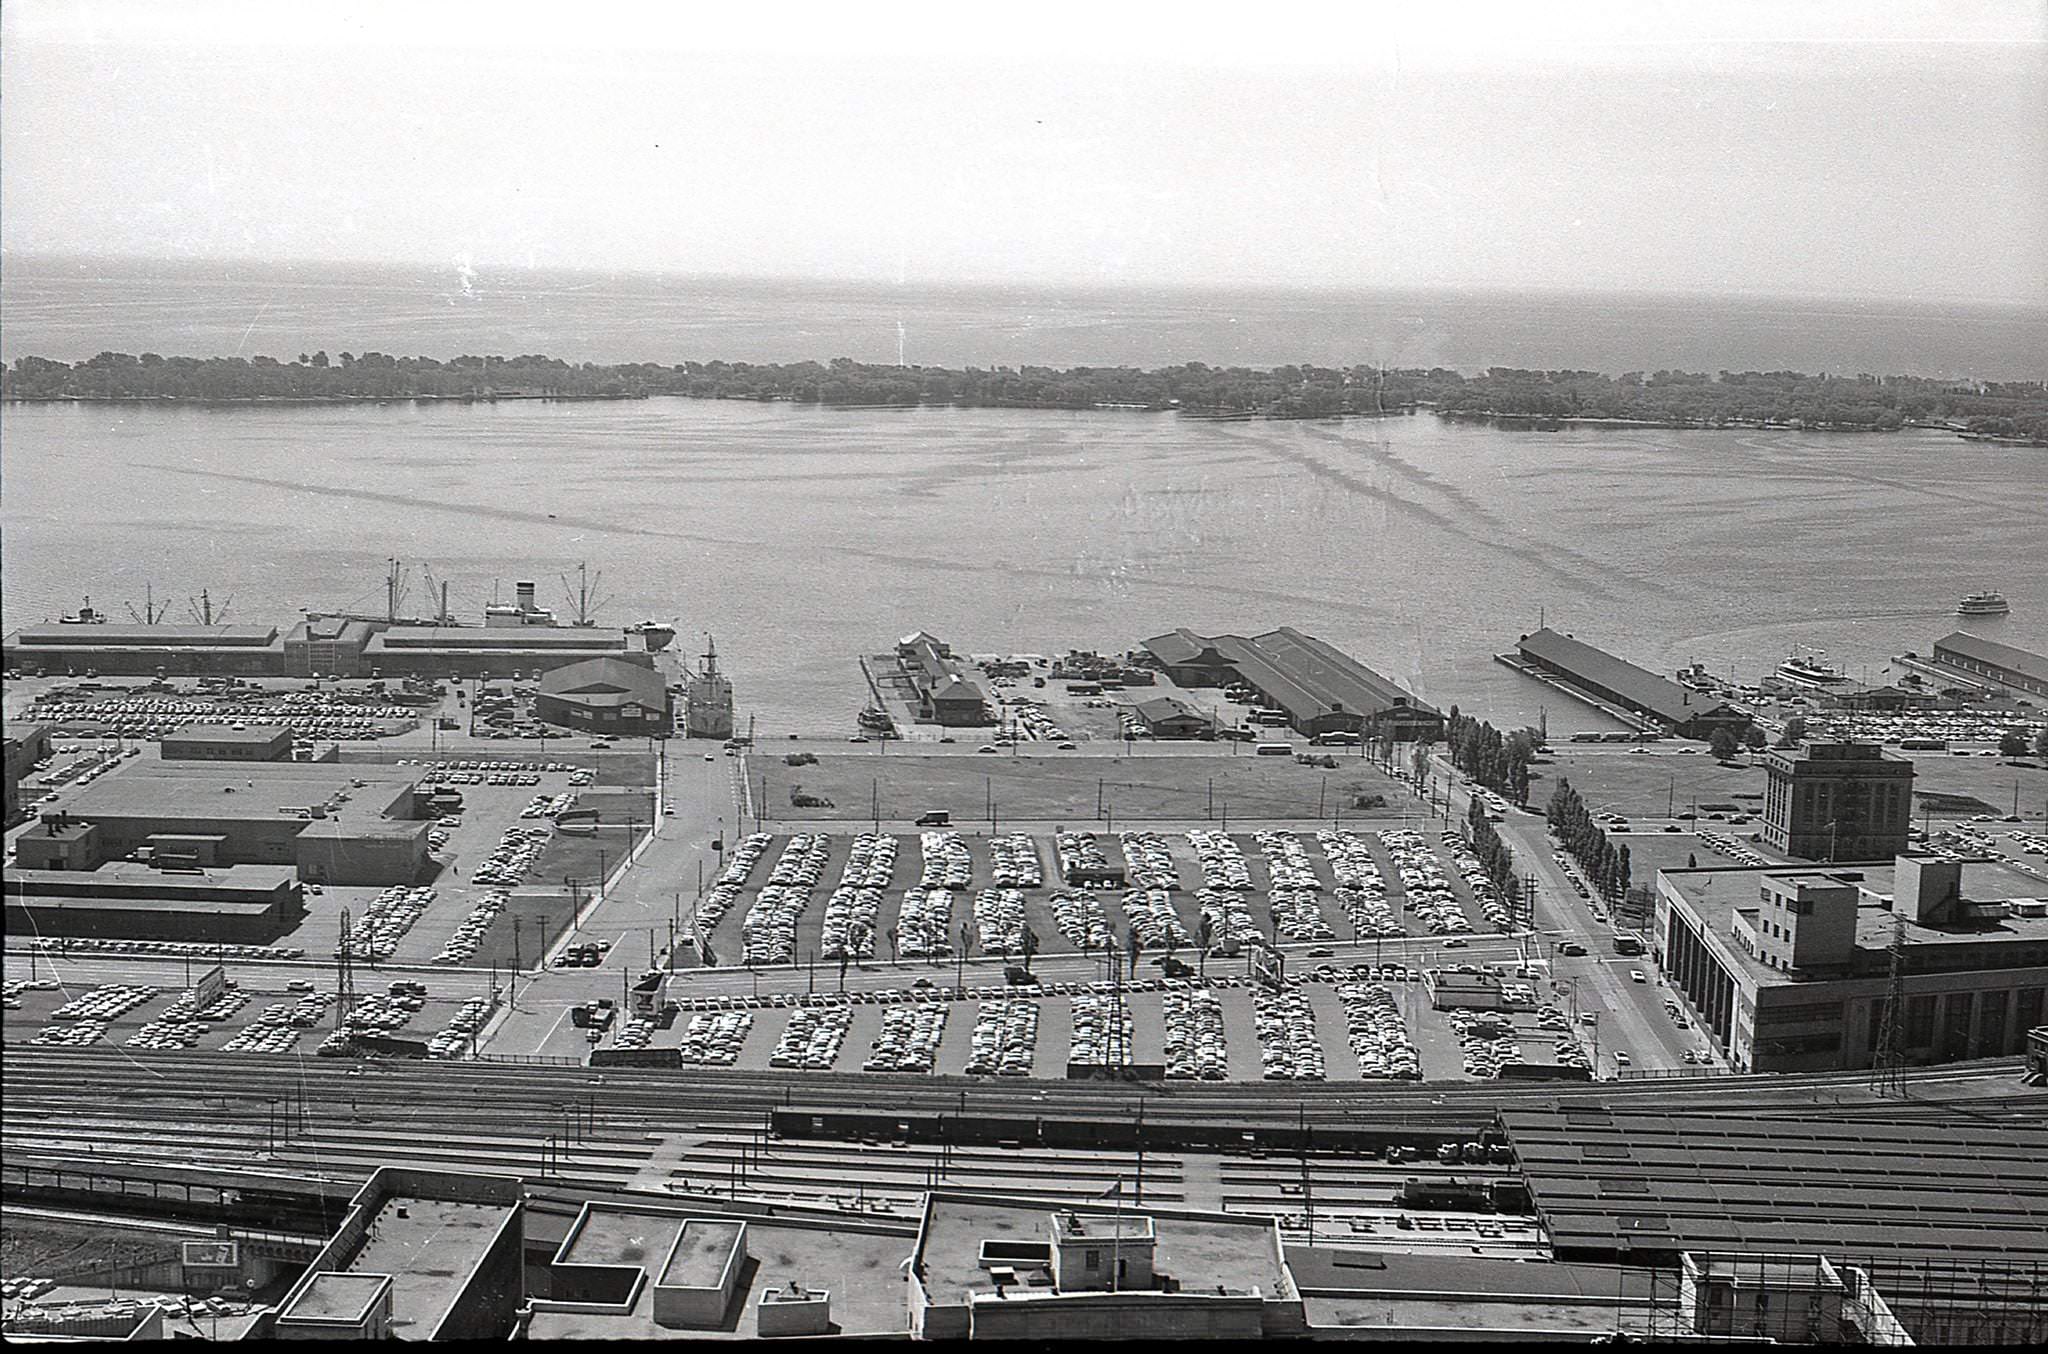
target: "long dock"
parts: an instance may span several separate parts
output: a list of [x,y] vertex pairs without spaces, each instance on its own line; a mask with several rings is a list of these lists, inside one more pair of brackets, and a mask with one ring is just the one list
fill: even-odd
[[1610,702],[1513,653],[1497,653],[1494,659],[1526,676],[1549,686],[1640,732],[1662,732],[1662,726],[1657,721]]

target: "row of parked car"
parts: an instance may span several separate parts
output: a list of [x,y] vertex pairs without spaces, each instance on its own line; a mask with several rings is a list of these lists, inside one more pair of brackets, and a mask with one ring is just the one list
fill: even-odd
[[510,905],[510,893],[500,890],[490,890],[477,899],[470,912],[458,926],[444,946],[432,959],[435,964],[461,964],[475,955],[492,924]]
[[755,1019],[748,1011],[720,1011],[693,1016],[686,1027],[679,1046],[681,1062],[700,1065],[733,1066]]
[[886,890],[892,883],[897,852],[897,839],[890,834],[860,833],[851,840],[847,862],[842,870],[840,883],[842,887],[876,890]]
[[972,858],[966,843],[957,832],[946,830],[930,830],[922,833],[920,838],[921,860],[920,887],[927,889],[942,889],[963,890],[970,885],[972,878]]
[[1246,895],[1239,891],[1211,888],[1204,885],[1195,895],[1199,916],[1208,922],[1212,945],[1257,942],[1263,939],[1247,903]]
[[951,917],[955,894],[942,888],[922,888],[907,891],[899,911],[896,944],[897,953],[903,958],[924,959],[947,956],[952,953]]
[[1043,868],[1035,843],[1029,834],[1017,833],[992,838],[989,843],[992,859],[992,881],[999,887],[1018,889],[1039,888],[1043,883]]
[[1379,835],[1390,853],[1400,876],[1405,897],[1404,908],[1414,913],[1432,935],[1466,935],[1472,928],[1435,853],[1420,832],[1407,829],[1390,829]]
[[819,1008],[799,1009],[793,1013],[769,1059],[770,1067],[828,1071],[836,1060],[851,1024],[850,1007],[835,1006]]
[[824,833],[798,833],[790,837],[769,876],[768,885],[808,891],[817,887],[823,876],[831,848],[831,837]]
[[1224,1080],[1228,1077],[1227,1052],[1221,999],[1207,989],[1188,992],[1168,992],[1161,1001],[1165,1027],[1165,1074],[1170,1079]]
[[930,1073],[935,1069],[937,1053],[951,1009],[942,1005],[896,1006],[884,1013],[881,1030],[863,1069],[870,1072]]
[[1317,890],[1321,888],[1320,879],[1312,867],[1305,846],[1297,835],[1290,831],[1266,831],[1256,834],[1256,840],[1266,860],[1274,889]]
[[1110,863],[1095,833],[1072,830],[1057,832],[1055,840],[1062,880],[1074,885],[1084,879],[1103,878],[1111,873]]
[[1269,910],[1277,935],[1283,939],[1309,942],[1333,939],[1335,934],[1322,912],[1319,893],[1311,889],[1292,887],[1275,887],[1269,897]]
[[1281,991],[1261,990],[1254,999],[1254,1022],[1260,1044],[1264,1078],[1270,1080],[1326,1080],[1327,1073],[1325,1056],[1316,1032],[1314,1014],[1304,993],[1295,989]]
[[1225,832],[1206,829],[1194,829],[1187,833],[1188,839],[1195,848],[1205,887],[1216,889],[1249,890],[1252,886],[1248,867],[1242,852],[1235,841]]
[[825,959],[858,961],[872,958],[875,951],[875,934],[884,895],[880,887],[856,886],[843,883],[828,896],[821,924],[820,953]]
[[1443,845],[1473,894],[1486,923],[1501,933],[1512,932],[1514,925],[1513,913],[1494,885],[1477,856],[1471,850],[1459,833],[1446,831],[1442,835]]
[[738,887],[746,883],[754,866],[766,852],[773,839],[772,834],[756,832],[739,839],[735,844],[719,875],[714,880],[714,884]]
[[1115,937],[1099,898],[1094,894],[1077,890],[1061,890],[1051,895],[1048,901],[1052,909],[1056,928],[1071,943],[1085,952],[1107,949],[1115,944]]
[[1126,922],[1146,950],[1159,950],[1190,947],[1194,941],[1179,919],[1170,894],[1163,890],[1131,890],[1124,893],[1123,904]]
[[795,941],[798,922],[811,898],[810,888],[770,883],[761,888],[742,922],[743,961],[750,965],[794,964],[796,958]]
[[215,960],[229,959],[259,961],[304,958],[305,952],[302,947],[100,938],[35,937],[27,941],[28,947],[40,951],[56,951],[66,954],[141,954],[180,958]]
[[1362,1077],[1417,1080],[1422,1076],[1418,1052],[1389,988],[1376,983],[1345,983],[1336,990],[1345,1015],[1348,1041],[1359,1062]]
[[393,885],[383,890],[352,923],[346,944],[353,957],[361,959],[388,960],[394,956],[398,944],[438,895],[433,887]]
[[1040,1010],[1037,1002],[998,999],[983,1002],[977,1011],[975,1026],[971,1035],[970,1052],[965,1071],[971,1075],[1028,1076],[1032,1071],[1038,1034]]
[[1117,1001],[1111,995],[1089,992],[1074,996],[1071,1005],[1072,1037],[1068,1062],[1089,1066],[1124,1066],[1130,1063],[1133,1032],[1128,1004]]
[[473,882],[496,886],[515,887],[527,878],[552,840],[548,828],[508,826],[491,853],[472,872]]
[[1162,834],[1148,831],[1127,831],[1120,834],[1120,841],[1125,861],[1125,877],[1129,886],[1145,889],[1177,889],[1181,884],[1168,842]]
[[1007,956],[1021,954],[1026,950],[1026,928],[1023,892],[1012,888],[981,889],[975,896],[972,907],[979,948],[983,953]]

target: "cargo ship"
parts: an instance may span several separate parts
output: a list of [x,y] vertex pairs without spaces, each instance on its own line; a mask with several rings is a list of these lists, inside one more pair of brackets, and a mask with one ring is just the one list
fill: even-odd
[[707,633],[707,648],[698,671],[689,678],[684,692],[684,728],[686,737],[725,739],[732,737],[734,726],[734,699],[732,684],[718,668],[714,641]]

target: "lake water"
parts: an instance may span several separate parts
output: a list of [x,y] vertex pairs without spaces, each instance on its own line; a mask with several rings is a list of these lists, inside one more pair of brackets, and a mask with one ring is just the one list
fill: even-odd
[[1983,587],[2005,591],[2014,613],[1971,628],[2030,648],[2048,648],[2048,455],[1922,431],[1875,437],[1612,429],[1514,433],[1420,416],[1374,421],[1213,424],[1151,414],[935,410],[875,412],[662,399],[623,403],[265,408],[14,407],[4,410],[4,599],[9,628],[75,608],[85,593],[119,617],[153,579],[158,595],[232,597],[232,620],[288,623],[300,607],[382,609],[384,557],[428,562],[467,616],[519,576],[540,579],[544,602],[565,604],[559,575],[583,559],[602,571],[606,621],[678,617],[684,649],[708,629],[763,729],[839,729],[865,698],[853,657],[923,627],[969,651],[1125,648],[1175,625],[1250,633],[1286,623],[1325,637],[1432,699],[1520,723],[1547,704],[1553,732],[1602,725],[1592,714],[1491,661],[1539,618],[1661,671],[1695,660],[1753,682],[1797,644],[1817,646],[1860,676],[1956,627],[1955,599]]

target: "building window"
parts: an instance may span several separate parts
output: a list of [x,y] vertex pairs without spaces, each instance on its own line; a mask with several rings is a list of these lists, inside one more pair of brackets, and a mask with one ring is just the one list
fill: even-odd
[[1101,1253],[1095,1249],[1089,1249],[1084,1252],[1084,1262],[1085,1268],[1092,1271],[1101,1268]]

